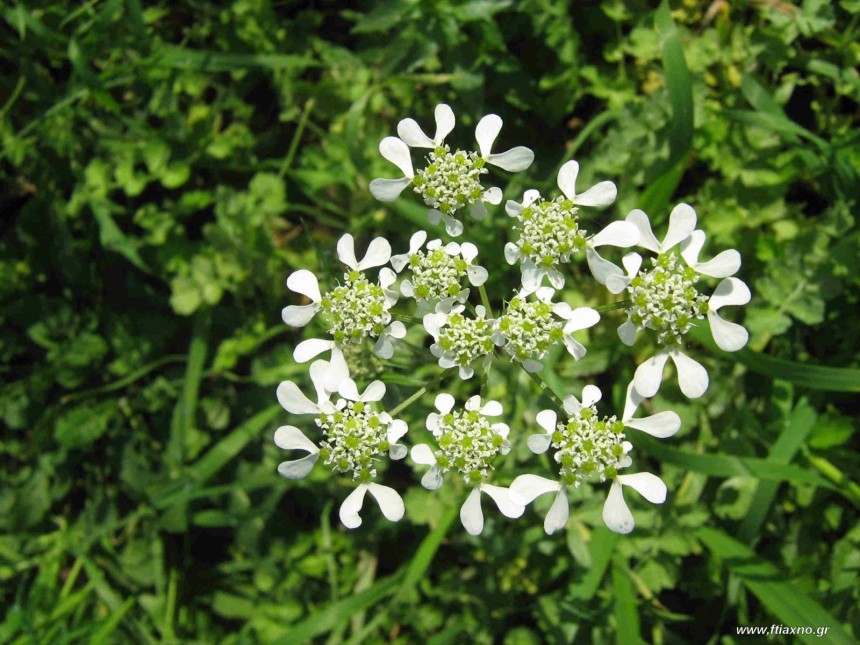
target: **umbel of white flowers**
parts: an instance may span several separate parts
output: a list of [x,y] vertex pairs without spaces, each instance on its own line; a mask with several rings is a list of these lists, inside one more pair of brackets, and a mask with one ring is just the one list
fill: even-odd
[[[479,250],[475,243],[428,239],[427,230],[413,233],[406,251],[393,255],[391,245],[383,236],[373,239],[359,262],[353,237],[349,232],[337,241],[337,257],[346,269],[339,281],[327,274],[321,281],[307,268],[290,274],[286,286],[305,300],[282,309],[283,322],[294,327],[312,326],[316,336],[297,343],[293,358],[300,364],[328,352],[328,359],[315,359],[308,368],[316,399],[308,398],[294,380],[280,383],[276,397],[298,425],[283,425],[274,433],[277,447],[305,454],[279,464],[278,473],[290,480],[305,478],[319,461],[352,490],[341,503],[339,515],[346,528],[357,528],[366,493],[376,500],[383,516],[397,522],[406,512],[400,493],[385,483],[387,463],[410,454],[415,465],[427,467],[420,480],[432,492],[446,479],[467,489],[459,514],[464,528],[472,536],[484,532],[483,495],[491,498],[503,516],[517,519],[538,496],[554,493],[543,526],[548,535],[564,529],[569,518],[569,489],[609,483],[602,519],[613,532],[630,533],[635,523],[622,492],[626,486],[656,505],[666,501],[667,487],[657,474],[630,471],[638,431],[663,439],[673,436],[681,426],[679,415],[668,410],[645,416],[635,416],[644,399],[657,395],[668,360],[675,365],[680,391],[691,399],[705,394],[709,375],[684,344],[691,328],[706,318],[717,346],[735,352],[747,344],[748,331],[718,315],[722,307],[747,304],[751,291],[735,276],[742,262],[737,250],[725,250],[706,262],[699,259],[706,239],[692,207],[681,203],[672,210],[664,240],[655,238],[647,214],[637,209],[593,234],[588,231],[589,209],[610,207],[617,193],[614,183],[605,180],[580,193],[575,189],[580,169],[577,161],[567,161],[556,176],[560,194],[545,200],[535,188],[526,190],[521,201],[508,200],[505,209],[513,228],[509,243]],[[384,361],[403,351],[412,366],[421,354],[466,381],[483,369],[485,379],[497,360],[511,361],[538,381],[547,357],[566,353],[578,361],[587,353],[583,333],[602,322],[596,309],[567,303],[572,284],[566,279],[567,264],[583,256],[595,281],[623,298],[624,322],[616,329],[621,342],[632,347],[639,336],[651,336],[659,351],[636,367],[621,417],[599,415],[600,389],[586,384],[579,399],[571,394],[535,416],[532,434],[497,419],[505,413],[501,403],[473,395],[459,408],[453,395],[441,391],[425,423],[434,443],[402,444],[408,424],[397,416],[420,397],[412,396],[388,412],[383,400],[388,391],[382,381],[372,381],[361,394],[343,356],[371,352]],[[487,217],[487,205],[501,204],[502,190],[483,186],[491,166],[511,173],[528,169],[535,155],[522,145],[501,153],[491,152],[503,122],[496,114],[483,117],[476,126],[477,151],[453,148],[445,141],[456,125],[452,109],[443,103],[435,109],[436,131],[431,139],[412,118],[399,122],[396,137],[385,137],[379,152],[403,172],[401,178],[372,180],[370,190],[380,201],[396,200],[408,185],[427,207],[430,225],[444,224],[444,234],[458,236],[464,233],[461,211],[478,221]],[[519,474],[512,481],[497,469],[516,442],[525,442],[533,454],[550,453],[553,468],[546,477],[515,464]],[[494,313],[485,289],[491,276],[480,257],[499,255],[520,268],[517,282],[504,287],[501,307]],[[635,247],[651,253],[650,259],[629,251],[617,263],[603,257],[597,250]],[[426,163],[416,172],[409,149],[427,149]]]

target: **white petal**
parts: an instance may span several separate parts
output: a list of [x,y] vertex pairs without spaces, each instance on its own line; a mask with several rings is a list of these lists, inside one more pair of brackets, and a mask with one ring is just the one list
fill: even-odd
[[526,169],[534,162],[534,152],[528,148],[521,145],[504,152],[496,154],[483,155],[487,163],[498,167],[510,172],[518,172]]
[[623,276],[623,271],[611,262],[602,258],[592,247],[586,246],[586,257],[589,269],[596,280],[601,284],[607,284],[607,279],[612,275]]
[[407,177],[396,179],[378,178],[371,181],[369,185],[369,189],[373,197],[379,201],[388,202],[396,200],[406,187],[412,183],[412,178]]
[[470,216],[474,219],[480,221],[486,218],[488,212],[485,204],[483,200],[477,200],[472,202],[470,208]]
[[394,348],[390,339],[386,334],[381,334],[374,345],[373,352],[375,355],[385,360],[392,358],[394,353]]
[[481,406],[482,398],[479,394],[470,397],[466,402],[464,406],[467,411],[475,411],[480,410]]
[[364,402],[374,402],[382,400],[386,391],[386,387],[384,383],[378,380],[375,380],[369,384],[361,396],[360,400]]
[[640,365],[637,369],[634,375],[634,386],[639,393],[645,398],[649,398],[655,395],[659,389],[662,382],[662,376],[664,367],[669,356],[668,352],[663,350]]
[[638,228],[629,222],[625,221],[615,221],[606,226],[605,228],[590,239],[591,246],[595,247],[604,245],[608,245],[622,248],[626,248],[636,245],[640,239],[640,233]]
[[579,170],[579,164],[574,160],[570,160],[563,165],[560,169],[557,178],[557,185],[568,200],[576,201],[576,192],[575,185]]
[[681,419],[674,411],[663,411],[647,417],[630,419],[624,422],[627,427],[637,429],[657,438],[665,438],[670,437],[676,434],[680,428],[681,424]]
[[558,290],[563,288],[565,280],[563,275],[557,270],[553,268],[548,268],[546,274],[551,284],[554,289]]
[[362,522],[359,513],[362,507],[365,494],[368,489],[368,484],[362,483],[351,493],[347,497],[340,506],[339,515],[342,522],[347,528],[353,529],[359,527]]
[[391,256],[391,247],[389,242],[385,238],[379,237],[372,240],[363,259],[358,264],[358,270],[362,271],[374,267],[381,266],[387,263]]
[[398,124],[397,129],[398,137],[408,146],[415,148],[429,148],[431,149],[435,147],[434,141],[427,136],[415,120],[411,118],[401,120]]
[[403,173],[405,178],[411,179],[414,177],[414,173],[408,146],[400,139],[396,137],[386,137],[380,142],[379,149],[381,154],[384,158],[397,166]]
[[523,206],[519,203],[512,200],[508,200],[505,206],[505,210],[508,215],[512,217],[518,216],[523,210]]
[[617,295],[623,292],[633,279],[629,276],[622,275],[619,271],[619,273],[613,273],[607,276],[605,284],[608,290],[612,293]]
[[454,397],[447,393],[442,393],[438,394],[435,400],[435,406],[441,414],[448,414],[453,409],[455,402]]
[[412,298],[414,295],[414,287],[412,283],[408,280],[404,280],[400,286],[400,290],[402,295],[408,298]]
[[610,181],[603,181],[592,187],[583,193],[577,196],[574,200],[576,204],[585,206],[604,207],[612,204],[616,197],[617,193],[617,189],[614,183]]
[[626,390],[624,411],[622,417],[622,421],[626,422],[627,420],[631,419],[644,399],[644,397],[637,391],[632,382],[628,386]]
[[441,327],[446,321],[446,317],[444,313],[428,313],[422,318],[423,325],[425,329],[434,339],[438,340],[441,328]]
[[472,265],[467,268],[467,273],[470,284],[474,286],[480,286],[484,284],[488,278],[488,272],[484,267]]
[[540,411],[536,416],[536,421],[538,425],[548,433],[551,433],[555,431],[557,422],[557,413],[553,410],[549,409]]
[[370,495],[375,498],[384,516],[390,521],[395,522],[400,520],[404,516],[405,510],[405,505],[400,495],[392,488],[372,482],[368,484]]
[[361,400],[355,381],[350,378],[346,378],[339,384],[338,393],[347,400],[355,402]]
[[637,329],[636,327],[629,319],[617,328],[617,332],[621,341],[628,346],[634,346]]
[[[323,372],[322,387],[328,392],[337,392],[341,382],[345,379],[349,378],[349,372],[344,355],[339,348],[333,347],[331,351],[331,358]],[[317,392],[319,398],[321,395],[320,384],[314,382]],[[312,363],[310,371],[312,379],[314,378],[314,367]]]
[[692,207],[682,202],[671,211],[668,232],[663,242],[660,246],[660,252],[663,253],[680,243],[694,231],[696,223],[696,214]]
[[502,191],[497,187],[491,187],[482,193],[481,200],[485,202],[490,204],[497,205],[501,202],[502,196]]
[[407,332],[406,328],[403,322],[399,321],[393,321],[388,327],[386,331],[386,335],[396,339],[401,339],[405,337]]
[[328,401],[330,397],[330,393],[339,389],[340,382],[349,378],[348,369],[339,375],[340,379],[337,384],[338,388],[331,389],[332,382],[335,378],[330,375],[331,367],[331,362],[323,360],[317,360],[312,363],[309,369],[309,375],[316,392],[318,405],[322,405],[323,401]]
[[470,264],[478,255],[478,250],[476,246],[469,242],[467,242],[461,245],[457,245],[455,242],[450,244],[459,249],[455,251],[451,255],[461,254],[463,258]]
[[291,326],[298,327],[303,327],[311,320],[320,308],[319,304],[314,303],[307,305],[293,305],[285,307],[282,311],[282,318],[285,323]]
[[582,397],[582,407],[589,407],[600,401],[602,397],[602,392],[597,386],[588,384],[583,388]]
[[301,479],[307,476],[311,471],[319,458],[319,452],[314,452],[298,459],[281,462],[278,466],[277,470],[280,475],[288,479]]
[[422,478],[421,485],[428,490],[436,490],[440,488],[443,482],[441,469],[436,465],[434,464],[425,474]]
[[725,278],[734,274],[740,269],[741,263],[741,257],[737,250],[730,249],[722,252],[710,260],[695,267],[696,271],[701,274],[716,278]]
[[396,444],[392,443],[389,448],[388,452],[390,460],[401,460],[407,456],[408,452],[407,447],[401,444]]
[[517,503],[513,500],[508,488],[500,487],[487,484],[481,484],[480,489],[489,495],[494,501],[503,515],[509,518],[516,518],[521,517],[525,509],[524,505]]
[[[451,215],[445,214],[444,217],[446,231],[451,237],[456,237],[463,233],[463,224]],[[483,204],[481,201],[477,201],[473,203],[473,213],[474,213],[474,204]]]
[[331,349],[335,346],[334,342],[320,339],[307,339],[295,347],[293,355],[294,360],[299,363],[303,363],[317,356],[321,353]]
[[459,375],[462,380],[467,380],[471,379],[474,375],[474,369],[469,366],[460,366],[458,372],[459,370]]
[[291,274],[287,279],[286,283],[288,288],[297,293],[307,296],[314,303],[319,303],[322,299],[317,279],[313,273],[305,269],[301,269]]
[[565,334],[562,339],[567,350],[576,361],[581,360],[587,353],[587,348],[582,344],[567,334]]
[[408,429],[406,422],[400,419],[394,419],[389,423],[386,434],[387,440],[392,444],[396,442],[407,433]]
[[287,450],[295,449],[307,451],[309,453],[319,452],[318,448],[301,430],[294,426],[281,426],[276,431],[274,437],[274,442],[279,448]]
[[409,254],[413,254],[419,250],[426,240],[428,234],[423,230],[419,230],[411,236],[409,246]]
[[563,400],[563,407],[566,414],[571,417],[576,415],[581,410],[582,406],[579,401],[576,397],[572,395],[567,395]]
[[679,386],[683,394],[689,398],[697,398],[703,395],[708,388],[709,380],[708,375],[704,367],[696,361],[676,349],[671,349],[669,353],[677,369]]
[[525,506],[532,502],[538,497],[543,494],[560,490],[561,486],[558,481],[548,479],[537,475],[529,474],[517,476],[510,486],[510,496],[511,500],[518,504]]
[[301,391],[296,384],[290,381],[284,381],[279,384],[276,392],[278,401],[285,410],[293,414],[316,414],[320,412],[319,406],[315,403],[309,400]]
[[706,238],[704,231],[697,229],[692,232],[681,244],[681,254],[688,266],[695,268],[698,264],[698,258]]
[[[428,212],[428,220],[431,224],[436,225],[441,221],[442,217],[442,213],[436,209],[430,209]],[[428,244],[428,249],[432,248]]]
[[352,235],[346,232],[338,241],[337,246],[337,253],[339,260],[350,268],[356,271],[359,267],[354,251],[354,239]]
[[522,283],[524,290],[528,293],[534,292],[539,288],[544,272],[537,267],[532,261],[527,259],[523,261],[521,266],[522,278]]
[[722,280],[717,286],[708,301],[709,311],[718,311],[722,306],[743,305],[749,302],[751,297],[750,290],[744,282],[736,278],[730,277]]
[[552,505],[545,518],[544,527],[546,533],[550,535],[564,528],[569,518],[569,502],[564,487],[560,487]]
[[483,529],[483,517],[480,500],[480,488],[476,486],[472,490],[467,499],[462,506],[460,510],[460,516],[461,522],[467,532],[473,535],[479,535]]
[[387,289],[397,280],[396,273],[387,267],[383,267],[379,272],[378,276],[380,285],[383,289]]
[[497,401],[490,400],[485,403],[480,409],[481,414],[488,417],[492,417],[499,416],[503,414],[503,408],[501,404]]
[[626,221],[635,225],[639,231],[640,237],[639,246],[647,249],[656,253],[660,253],[660,245],[652,231],[648,217],[642,210],[636,209],[627,214]]
[[628,276],[633,276],[638,273],[642,263],[642,258],[637,252],[632,252],[624,255],[622,259],[622,263],[626,271]]
[[578,307],[572,311],[568,317],[564,329],[564,333],[571,333],[594,326],[600,321],[600,315],[596,310],[589,307]]
[[481,156],[486,159],[491,153],[492,146],[499,133],[502,126],[502,119],[497,115],[491,114],[483,117],[477,125],[475,135],[478,143]]
[[441,145],[448,134],[452,131],[455,126],[455,117],[451,108],[446,104],[438,104],[434,110],[434,114],[436,125],[436,129],[434,141],[437,145]]
[[630,533],[634,527],[634,519],[623,498],[622,487],[620,483],[616,480],[612,484],[603,509],[603,519],[608,528],[615,532],[623,534]]
[[749,339],[749,334],[747,330],[739,324],[727,321],[720,317],[716,310],[709,310],[707,314],[710,325],[712,335],[717,345],[724,351],[731,352],[738,351],[746,345]]
[[548,450],[551,444],[551,434],[536,434],[528,437],[527,444],[530,450],[535,454],[543,454]]
[[426,444],[418,444],[413,446],[410,453],[411,458],[415,463],[423,465],[436,465],[436,459],[431,448]]
[[659,504],[665,502],[667,495],[667,488],[664,482],[657,476],[650,473],[644,472],[626,475],[620,475],[617,479],[622,485],[629,486],[635,490],[652,503]]

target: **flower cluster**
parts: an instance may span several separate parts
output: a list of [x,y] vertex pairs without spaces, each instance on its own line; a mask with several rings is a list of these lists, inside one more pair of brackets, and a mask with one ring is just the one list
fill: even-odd
[[[635,524],[621,490],[629,486],[653,504],[665,502],[668,487],[656,474],[632,471],[636,432],[663,439],[680,431],[681,418],[672,410],[636,417],[642,402],[658,393],[667,361],[675,363],[680,391],[690,399],[704,395],[709,379],[704,367],[690,355],[687,340],[691,329],[707,321],[715,342],[724,351],[737,351],[747,343],[749,333],[740,325],[721,318],[720,308],[748,303],[751,292],[736,276],[742,262],[736,250],[725,250],[706,262],[699,259],[706,240],[692,207],[681,203],[672,210],[664,240],[656,239],[648,217],[641,209],[595,229],[591,209],[611,207],[617,194],[615,184],[605,180],[580,193],[575,189],[580,169],[576,160],[563,163],[556,177],[559,194],[543,197],[536,189],[525,190],[521,201],[508,200],[504,208],[512,223],[511,240],[501,248],[485,248],[518,268],[516,282],[493,307],[486,289],[490,277],[475,243],[430,239],[424,229],[413,233],[406,251],[393,255],[391,244],[383,238],[372,239],[361,262],[356,259],[354,238],[347,233],[337,243],[337,257],[346,268],[341,280],[324,279],[329,289],[323,293],[316,276],[304,268],[288,276],[287,287],[308,300],[284,308],[283,321],[297,328],[314,323],[324,337],[307,339],[295,345],[294,359],[302,363],[329,351],[328,360],[317,359],[309,366],[316,402],[305,396],[295,382],[285,380],[278,388],[278,400],[290,414],[311,416],[316,434],[313,440],[295,426],[281,426],[274,436],[280,449],[305,451],[306,456],[280,464],[279,473],[290,480],[305,477],[319,460],[354,489],[340,506],[340,518],[348,528],[358,527],[364,495],[369,492],[387,519],[397,522],[406,512],[399,493],[380,482],[386,461],[406,458],[427,468],[420,482],[432,492],[447,478],[450,486],[468,489],[459,514],[465,530],[475,536],[483,531],[482,493],[488,495],[504,517],[517,518],[542,494],[555,494],[543,525],[548,534],[564,529],[569,517],[569,489],[609,485],[602,519],[611,530],[627,534]],[[412,118],[400,121],[395,136],[383,138],[379,152],[402,171],[402,178],[372,180],[370,191],[380,201],[395,201],[408,185],[427,207],[430,225],[444,224],[444,233],[455,238],[465,233],[464,212],[478,223],[488,215],[487,206],[501,204],[502,190],[485,184],[498,169],[515,173],[529,168],[535,155],[522,145],[501,153],[491,152],[503,123],[495,114],[482,117],[475,130],[477,149],[460,149],[446,141],[456,125],[452,109],[443,103],[435,109],[436,131],[431,139]],[[460,406],[451,394],[440,392],[424,424],[433,441],[407,447],[398,442],[407,434],[407,423],[395,417],[430,389],[429,385],[388,413],[382,404],[387,387],[373,380],[361,394],[347,367],[347,355],[357,379],[364,362],[360,353],[371,349],[384,362],[408,346],[410,360],[428,349],[430,359],[467,381],[479,371],[482,395],[493,367],[507,362],[525,370],[557,404],[533,418],[539,432],[528,435],[497,419],[505,412],[501,403],[474,394]],[[578,361],[586,354],[585,338],[573,336],[600,323],[599,309],[569,304],[571,264],[584,261],[596,282],[623,299],[603,309],[623,309],[618,335],[623,344],[633,347],[639,337],[648,337],[658,349],[634,370],[621,415],[600,413],[601,390],[586,384],[580,395],[557,396],[540,376],[548,357],[566,353]],[[522,438],[533,454],[549,454],[554,469],[551,478],[522,470],[511,480],[497,468]],[[620,265],[601,256],[600,247],[640,248],[620,257]],[[428,151],[417,171],[410,152],[413,148]]]

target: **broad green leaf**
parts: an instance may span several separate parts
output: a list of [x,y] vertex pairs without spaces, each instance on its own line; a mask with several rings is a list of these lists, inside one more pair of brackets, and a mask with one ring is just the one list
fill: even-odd
[[634,586],[629,576],[619,562],[612,565],[612,572],[614,607],[614,613],[616,625],[616,636],[619,643],[635,645],[642,642],[640,634],[640,623],[638,611],[636,604]]
[[[735,574],[736,574],[769,612],[785,626],[829,627],[827,642],[840,645],[856,642],[841,628],[840,621],[835,618],[814,599],[789,582],[784,581],[785,575],[776,566],[761,558],[747,546],[721,531],[707,527],[696,529],[697,538]],[[814,635],[798,635],[801,641],[807,643],[820,643],[822,639]]]

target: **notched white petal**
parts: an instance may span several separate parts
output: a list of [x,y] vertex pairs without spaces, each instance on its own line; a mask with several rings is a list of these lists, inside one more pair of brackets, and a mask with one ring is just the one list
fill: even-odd
[[642,397],[649,398],[655,395],[659,389],[662,382],[664,367],[669,356],[668,352],[664,350],[642,363],[637,369],[634,375],[633,385]]
[[680,203],[671,211],[668,232],[663,242],[660,246],[660,252],[664,253],[676,245],[681,243],[685,239],[694,231],[697,219],[696,214],[692,207],[684,203]]
[[565,527],[569,517],[569,502],[564,487],[560,487],[556,495],[552,505],[545,518],[544,525],[545,531],[549,536]]
[[488,484],[481,484],[481,490],[493,499],[502,514],[509,518],[517,518],[523,515],[525,506],[514,501],[511,496],[509,489]]
[[402,120],[398,123],[397,130],[398,137],[408,146],[416,148],[435,148],[434,141],[427,136],[416,121],[410,117]]
[[697,398],[703,395],[707,389],[709,384],[709,378],[707,372],[703,366],[693,359],[676,349],[672,349],[669,353],[675,365],[677,371],[679,386],[683,394],[689,398]]
[[367,484],[362,483],[351,493],[347,497],[340,506],[339,512],[339,516],[343,524],[348,528],[353,529],[359,527],[362,523],[359,513],[362,508],[365,494],[368,488]]
[[400,139],[396,137],[386,137],[380,142],[379,149],[381,154],[384,158],[397,166],[403,173],[405,178],[411,179],[415,176],[408,146]]
[[293,305],[285,307],[282,311],[282,319],[288,325],[295,327],[303,327],[311,320],[320,308],[320,304],[310,304],[308,305]]
[[560,490],[561,486],[559,482],[536,475],[530,474],[527,474],[516,477],[509,487],[511,500],[520,505],[525,506],[533,502],[539,496],[547,493]]
[[597,184],[576,197],[575,203],[579,205],[593,207],[604,207],[613,203],[617,195],[617,189],[614,183],[610,181],[604,181]]
[[317,278],[312,272],[304,269],[301,269],[292,273],[287,279],[287,287],[294,292],[307,296],[313,303],[319,303],[322,299]]
[[460,518],[463,526],[470,535],[479,535],[483,529],[483,515],[481,507],[480,495],[481,491],[477,485],[472,490],[460,510]]
[[621,484],[616,480],[612,484],[603,509],[603,518],[606,525],[612,531],[623,534],[630,533],[633,529],[635,524],[633,516],[626,504],[623,497]]
[[498,115],[490,114],[483,117],[477,125],[475,135],[478,143],[481,156],[486,159],[491,153],[491,148],[501,129],[502,125],[502,120]]
[[295,480],[304,478],[310,473],[320,456],[318,452],[314,452],[295,460],[285,461],[279,464],[277,469],[279,474],[287,479]]
[[395,522],[399,521],[404,516],[405,510],[405,506],[401,496],[392,488],[372,482],[368,484],[368,491],[377,502],[383,515],[390,521]]
[[507,151],[496,154],[484,155],[487,163],[498,167],[509,172],[518,172],[526,169],[531,166],[534,160],[534,152],[529,148],[522,146],[518,146]]
[[373,197],[379,201],[388,202],[396,200],[406,187],[412,183],[412,178],[389,179],[385,178],[378,178],[371,181],[369,185],[369,189]]
[[631,487],[652,503],[661,504],[665,502],[667,495],[667,488],[664,482],[657,476],[650,473],[644,472],[618,476],[618,481],[623,485]]
[[551,444],[551,434],[536,434],[528,437],[527,444],[530,450],[535,454],[543,454],[548,450]]

